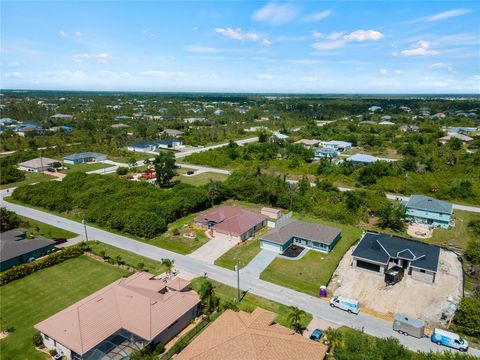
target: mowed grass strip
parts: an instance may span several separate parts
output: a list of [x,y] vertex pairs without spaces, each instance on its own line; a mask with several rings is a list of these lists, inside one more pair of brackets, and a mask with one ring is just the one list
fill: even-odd
[[33,235],[34,237],[39,236],[43,236],[50,239],[57,238],[64,238],[68,239],[73,238],[77,236],[77,234],[72,232],[49,225],[23,216],[17,215],[25,224],[21,226],[23,226],[28,224],[27,228],[27,232],[28,236]]
[[141,256],[129,251],[124,250],[110,245],[99,242],[94,241],[90,241],[88,243],[92,253],[96,255],[101,256],[101,252],[105,250],[105,255],[116,261],[117,256],[120,256],[127,266],[136,267],[141,263],[144,265],[143,270],[152,273],[150,274],[158,275],[165,272],[165,268],[161,264],[161,263],[152,259]]
[[[276,321],[278,324],[289,327],[289,323],[287,318],[289,309],[288,305],[284,305],[249,293],[246,293],[241,300],[239,304],[239,309],[248,312],[253,312],[255,308],[260,307],[278,314]],[[207,279],[214,285],[216,295],[222,300],[235,300],[237,295],[237,290],[234,288],[211,279]],[[192,287],[195,291],[199,290],[202,284],[206,279],[203,277],[199,277],[192,280]],[[302,320],[302,325],[307,326],[312,319],[312,315],[308,312]]]
[[311,250],[302,258],[298,260],[288,260],[279,258],[275,258],[272,262],[262,273],[260,278],[267,281],[302,292],[313,295],[318,295],[320,286],[328,284],[338,264],[345,253],[361,236],[362,230],[356,227],[329,222],[310,217],[302,216],[295,216],[301,220],[319,223],[328,226],[336,227],[341,229],[341,238],[337,243],[331,252],[327,254],[313,250]]
[[86,256],[81,256],[49,268],[41,270],[22,279],[17,280],[0,288],[1,303],[0,316],[13,330],[6,338],[0,341],[0,351],[2,360],[17,359],[46,359],[45,355],[35,350],[32,341],[32,336],[36,331],[32,326],[120,278],[129,273],[125,271],[105,263],[99,262]]
[[249,240],[236,246],[232,248],[219,258],[215,260],[214,264],[228,269],[233,270],[238,260],[240,264],[240,268],[245,267],[261,250],[260,245],[260,241],[257,237],[256,239]]

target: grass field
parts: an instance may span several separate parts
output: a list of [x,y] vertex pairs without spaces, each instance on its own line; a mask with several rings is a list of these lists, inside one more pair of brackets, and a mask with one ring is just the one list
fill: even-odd
[[127,273],[113,266],[99,262],[85,256],[81,256],[49,268],[41,270],[24,278],[1,287],[1,318],[14,330],[6,338],[0,341],[0,351],[2,360],[25,359],[46,359],[45,355],[36,351],[32,342],[32,337],[35,332],[33,325],[45,319],[59,311],[116,280]]
[[199,186],[207,184],[210,180],[219,181],[223,181],[227,179],[228,175],[224,174],[209,172],[205,172],[197,175],[189,176],[180,175],[175,177],[174,180],[176,180],[195,186]]
[[137,267],[139,263],[143,263],[144,267],[144,271],[150,272],[152,274],[157,275],[163,273],[165,270],[161,263],[157,261],[138,255],[132,252],[128,251],[106,244],[99,242],[93,241],[89,241],[89,245],[92,253],[101,256],[102,250],[105,251],[105,255],[111,258],[116,259],[117,256],[120,256],[126,265],[133,267]]
[[328,284],[339,262],[345,253],[361,236],[362,230],[356,227],[328,222],[314,218],[302,216],[295,216],[301,220],[315,222],[329,226],[333,226],[341,229],[341,238],[337,243],[331,252],[327,254],[311,250],[300,260],[289,260],[278,258],[274,259],[270,265],[262,273],[260,277],[262,279],[282,286],[313,295],[318,295],[319,287]]
[[4,189],[16,187],[23,185],[27,185],[45,181],[49,181],[54,179],[54,177],[52,176],[47,175],[43,173],[28,172],[24,172],[26,177],[25,180],[20,181],[12,183],[0,185],[0,189]]
[[235,266],[238,260],[239,260],[241,268],[245,267],[261,250],[260,245],[260,241],[257,237],[256,239],[249,240],[234,247],[227,252],[215,261],[214,264],[232,270]]
[[75,172],[81,172],[85,173],[90,171],[102,169],[111,167],[113,166],[109,164],[99,163],[84,163],[80,164],[65,164],[64,166],[68,168],[68,169],[63,170],[59,171],[62,173],[69,174]]
[[[276,322],[284,326],[289,327],[287,318],[288,310],[288,306],[251,294],[247,293],[242,299],[239,304],[239,309],[248,312],[252,312],[255,308],[260,307],[279,314],[276,320]],[[210,279],[209,279],[214,286],[216,295],[222,300],[231,300],[236,299],[237,290],[234,288],[223,284]],[[198,291],[203,281],[206,280],[202,277],[192,279],[192,288]],[[308,313],[303,319],[302,324],[306,327],[312,319],[312,315]]]
[[68,239],[73,238],[77,236],[77,234],[72,232],[49,225],[29,218],[18,215],[19,218],[24,222],[21,226],[25,227],[27,230],[27,236],[33,235],[34,237],[39,236],[43,236],[50,239],[57,238],[64,238]]

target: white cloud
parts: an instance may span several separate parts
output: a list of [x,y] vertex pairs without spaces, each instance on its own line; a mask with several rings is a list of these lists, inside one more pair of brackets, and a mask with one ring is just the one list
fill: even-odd
[[25,74],[18,72],[11,72],[9,73],[5,73],[4,72],[3,77],[8,78],[16,78],[14,79],[24,78],[25,76]]
[[42,73],[41,75],[42,77],[51,78],[76,79],[80,79],[88,77],[87,76],[86,72],[80,71],[60,70],[55,70],[53,71],[47,71]]
[[196,27],[195,25],[193,28],[193,31],[197,31],[198,29],[197,25]]
[[262,37],[261,35],[256,32],[245,32],[239,28],[235,29],[229,27],[225,28],[215,28],[215,32],[225,37],[240,41],[246,41],[259,42],[264,45],[268,47],[272,42],[266,38]]
[[429,66],[430,68],[435,69],[446,69],[450,72],[454,71],[453,70],[453,66],[451,64],[447,63],[444,63],[440,62],[438,63],[434,63]]
[[275,74],[271,74],[265,73],[267,74],[257,74],[256,77],[257,79],[264,80],[272,80],[278,78],[279,76]]
[[74,34],[75,36],[80,37],[83,35],[80,31],[76,31]]
[[386,69],[380,69],[379,72],[383,75],[387,75],[388,74],[388,70]]
[[400,75],[404,73],[404,71],[399,69],[395,69],[394,72],[395,74]]
[[315,82],[319,80],[320,79],[316,76],[311,75],[309,76],[304,76],[300,78],[301,81],[306,82]]
[[172,78],[184,77],[188,74],[181,72],[168,71],[156,70],[146,70],[148,71],[143,71],[138,73],[138,76],[145,77],[150,77],[163,78],[165,79]]
[[313,22],[320,21],[326,18],[332,14],[334,12],[331,10],[326,10],[319,12],[308,15],[302,18],[302,21],[307,22]]
[[401,54],[407,56],[425,56],[438,54],[438,52],[434,50],[431,50],[431,45],[428,41],[421,40],[416,43],[413,48],[400,51]]
[[7,65],[8,68],[14,68],[22,66],[22,63],[17,61],[14,61],[9,63]]
[[186,52],[203,53],[216,53],[220,50],[214,47],[213,47],[198,45],[192,44],[194,45],[189,45],[185,47]]
[[74,54],[72,57],[72,61],[80,63],[84,61],[84,60],[93,59],[99,62],[100,63],[104,64],[108,63],[111,59],[111,55],[107,53],[98,53],[96,54]]
[[288,62],[295,64],[305,65],[309,65],[325,63],[325,61],[324,60],[310,59],[294,59],[292,60],[288,60]]
[[62,38],[66,38],[67,36],[66,32],[64,30],[60,30],[59,33],[59,34]]
[[345,39],[353,41],[357,41],[361,42],[366,41],[377,41],[381,39],[384,35],[380,32],[373,30],[357,30],[343,37],[345,38]]
[[315,31],[312,32],[313,37],[319,39],[324,39],[328,41],[317,42],[311,45],[314,48],[320,50],[327,50],[339,48],[345,46],[348,42],[352,42],[377,41],[383,38],[385,36],[383,34],[377,31],[373,30],[357,30],[346,35],[344,32],[333,32],[329,34],[323,34],[319,32]]
[[287,23],[297,18],[299,11],[297,7],[291,4],[285,4],[270,2],[261,8],[255,11],[252,16],[254,20],[266,22],[275,25],[279,25]]
[[435,14],[421,19],[425,21],[430,22],[442,20],[467,14],[471,12],[473,10],[467,9],[454,9],[452,10],[451,10]]

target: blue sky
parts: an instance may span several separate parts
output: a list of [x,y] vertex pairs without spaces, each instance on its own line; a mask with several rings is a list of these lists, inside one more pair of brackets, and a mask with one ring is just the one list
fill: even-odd
[[181,2],[40,1],[32,2],[1,1],[1,87],[23,89],[180,91],[345,93],[480,93],[480,2],[417,1],[257,2],[253,1]]

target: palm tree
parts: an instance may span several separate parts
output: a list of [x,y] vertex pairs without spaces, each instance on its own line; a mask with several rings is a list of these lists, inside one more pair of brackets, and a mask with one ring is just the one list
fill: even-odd
[[291,328],[297,333],[302,334],[305,328],[302,324],[302,319],[305,315],[306,317],[306,312],[294,306],[290,306],[288,312],[287,319],[289,322]]
[[173,272],[174,264],[175,260],[173,259],[164,258],[163,260],[162,258],[161,264],[165,269],[166,274],[169,275]]
[[208,315],[212,312],[217,308],[219,304],[219,300],[215,293],[213,285],[210,281],[206,280],[202,284],[198,292],[203,306],[203,313]]
[[328,345],[329,347],[329,353],[331,350],[333,354],[335,349],[343,347],[344,343],[343,335],[342,332],[337,329],[335,329],[330,327],[325,330],[322,340],[322,342]]
[[214,204],[217,200],[221,198],[221,183],[218,181],[214,181],[210,179],[208,184],[207,191],[207,196],[211,203],[212,208]]

